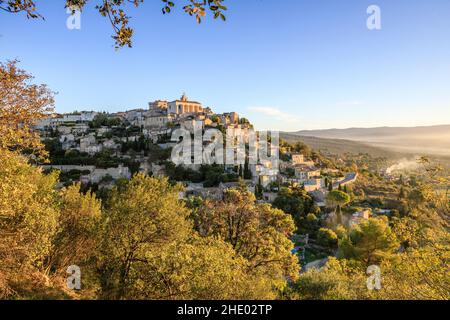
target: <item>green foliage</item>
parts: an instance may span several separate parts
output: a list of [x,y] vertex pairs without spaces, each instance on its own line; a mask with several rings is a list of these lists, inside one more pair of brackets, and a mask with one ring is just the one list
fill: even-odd
[[53,191],[57,181],[57,173],[53,172],[48,175],[43,175],[40,169],[29,165],[26,159],[16,154],[0,148],[0,196],[0,274],[3,284],[0,288],[0,297],[13,294],[18,283],[22,283],[26,277],[21,277],[20,272],[44,271],[45,267],[45,262],[51,251],[53,239],[57,231],[59,214]]
[[[53,172],[48,175],[42,175],[41,170],[27,164],[26,159],[4,150],[0,149],[0,191],[0,252],[14,259],[17,263],[42,267],[47,256],[51,249],[51,243],[57,228],[58,213],[54,196],[54,189],[57,179],[57,173]],[[3,249],[9,252],[3,253]]]
[[[116,48],[127,46],[132,47],[132,38],[134,31],[129,25],[130,16],[128,16],[125,9],[126,5],[130,3],[137,9],[145,0],[103,0],[97,2],[95,9],[104,17],[108,19],[114,31],[114,35],[112,37],[115,41]],[[223,4],[224,0],[207,0],[203,1],[187,0],[186,1],[182,11],[194,17],[199,24],[205,16],[207,11],[211,12],[214,19],[219,18],[224,21],[226,20],[224,13],[227,9]],[[14,13],[24,12],[28,18],[44,18],[38,12],[34,0],[25,0],[3,1],[0,1],[0,9],[5,12]],[[87,0],[64,0],[65,6],[73,11],[81,10],[85,7]],[[163,5],[162,10],[163,15],[171,12],[177,1],[173,0],[161,0]]]
[[215,164],[211,165],[202,165],[198,171],[189,168],[185,168],[183,165],[176,166],[171,162],[166,162],[166,173],[171,180],[176,181],[189,181],[197,183],[203,182],[203,187],[217,187],[220,183],[233,182],[237,182],[239,179],[239,175],[231,173],[225,173],[223,165],[219,165]]
[[297,282],[293,286],[292,298],[306,300],[339,300],[366,299],[370,299],[370,292],[366,286],[366,280],[367,276],[363,273],[358,265],[350,261],[344,260],[338,260],[334,257],[330,257],[326,265],[322,270],[312,269],[302,274]]
[[99,128],[103,126],[110,127],[116,126],[120,126],[122,124],[122,120],[120,118],[114,117],[110,117],[105,113],[100,113],[95,116],[95,118],[89,124],[91,128]]
[[330,191],[327,195],[326,200],[329,206],[334,207],[340,206],[341,207],[349,203],[351,199],[350,200],[350,196],[346,193],[340,190],[332,190],[334,191]]
[[290,253],[294,244],[287,238],[295,229],[292,218],[283,212],[266,204],[256,204],[254,195],[243,188],[227,190],[222,201],[206,201],[193,217],[195,229],[203,236],[213,236],[221,238],[231,245],[236,252],[248,260],[252,271],[257,275],[263,275],[270,278],[276,286],[285,286],[285,278],[297,279],[298,272],[298,266],[296,257]]
[[344,258],[357,260],[362,262],[367,266],[374,264],[378,264],[384,259],[388,259],[399,247],[399,243],[396,237],[388,223],[387,217],[383,216],[372,218],[363,221],[350,230],[347,237],[345,237],[339,241],[339,249],[338,256]]
[[305,216],[307,217],[301,216],[298,222],[298,228],[297,232],[303,234],[309,234],[312,238],[316,237],[316,235],[320,227],[321,223],[321,222],[314,213],[310,213]]
[[160,163],[169,159],[171,155],[171,149],[163,149],[161,148],[157,145],[153,144],[149,144],[147,152],[149,157],[149,162],[152,163]]
[[273,204],[274,207],[283,210],[283,211],[292,215],[295,221],[298,228],[301,229],[305,226],[302,223],[306,217],[308,213],[311,213],[315,211],[314,201],[310,195],[303,189],[299,187],[291,187],[287,188],[285,187],[280,189],[278,195]]
[[89,170],[85,170],[81,171],[81,170],[74,169],[66,172],[61,172],[59,176],[60,183],[61,182],[70,184],[71,182],[75,182],[79,181],[82,175],[85,175],[90,173],[90,171]]
[[250,121],[247,119],[243,117],[242,116],[239,120],[239,124],[250,124]]
[[445,300],[450,299],[450,280],[448,274],[448,267],[450,260],[449,239],[447,234],[443,240],[433,244],[418,248],[410,248],[405,252],[400,254],[393,260],[384,261],[380,268],[385,271],[383,277],[383,299],[396,299]]
[[312,152],[311,148],[307,145],[301,142],[297,142],[292,146],[291,151],[294,153],[300,153],[307,157],[311,157],[312,153]]
[[251,170],[249,169],[249,165],[248,160],[246,160],[244,165],[243,172],[243,179],[247,180],[251,180],[253,176]]
[[368,291],[366,285],[367,278],[366,269],[367,265],[364,261],[330,258],[325,267],[320,270],[313,269],[301,275],[299,279],[294,285],[290,293],[292,299],[387,299],[391,300],[430,299],[448,300],[450,296],[448,270],[448,264],[450,259],[449,240],[448,232],[440,228],[432,227],[422,217],[412,218],[403,218],[396,223],[395,231],[402,241],[408,240],[409,246],[400,252],[380,255],[379,265],[381,273],[381,290]]
[[261,182],[261,178],[258,178],[258,182],[256,186],[255,187],[255,195],[257,199],[261,199],[263,197],[264,187],[263,187]]
[[62,190],[59,195],[60,207],[60,218],[58,224],[58,231],[55,235],[51,252],[48,259],[47,263],[53,272],[63,277],[67,276],[66,270],[68,266],[75,265],[83,269],[83,290],[96,289],[95,256],[100,238],[101,203],[92,193],[82,194],[80,191],[80,184],[76,184]]
[[115,188],[112,193],[104,216],[105,220],[100,259],[102,272],[102,295],[106,298],[124,298],[133,287],[137,285],[135,277],[139,262],[146,260],[149,254],[163,250],[167,246],[184,240],[188,236],[190,226],[186,218],[189,212],[178,199],[179,186],[170,186],[166,180],[161,180],[138,174],[123,188]]
[[248,263],[232,249],[230,245],[219,239],[200,237],[196,236],[183,243],[173,243],[164,250],[148,252],[145,261],[136,261],[136,268],[140,272],[136,275],[138,279],[133,287],[127,290],[127,297],[135,299],[200,299],[204,300],[227,299],[271,299],[275,296],[269,282],[265,279],[248,273]]
[[52,165],[80,165],[89,166],[87,165],[95,166],[99,168],[106,168],[117,167],[121,163],[125,165],[130,163],[131,161],[123,160],[114,155],[111,150],[106,149],[92,156],[86,153],[81,153],[76,150],[68,150],[65,154],[57,153],[50,153],[50,161]]
[[179,187],[170,185],[167,180],[156,179],[138,174],[127,184],[114,190],[107,208],[104,220],[104,233],[99,261],[102,298],[157,299],[210,299],[273,298],[274,294],[271,287],[272,282],[263,275],[252,272],[248,261],[230,246],[220,239],[208,237],[199,237],[192,229],[191,223],[187,218],[190,212],[178,198]]
[[330,247],[332,248],[337,246],[338,242],[338,237],[336,233],[332,230],[327,228],[320,228],[317,235],[317,243],[326,247]]

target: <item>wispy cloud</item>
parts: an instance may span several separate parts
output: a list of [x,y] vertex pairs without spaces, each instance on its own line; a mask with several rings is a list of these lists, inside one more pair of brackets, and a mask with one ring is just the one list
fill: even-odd
[[297,116],[292,114],[286,113],[277,108],[271,107],[249,107],[248,110],[252,112],[262,114],[266,116],[272,117],[275,120],[280,121],[291,122],[296,122],[300,121],[298,117]]

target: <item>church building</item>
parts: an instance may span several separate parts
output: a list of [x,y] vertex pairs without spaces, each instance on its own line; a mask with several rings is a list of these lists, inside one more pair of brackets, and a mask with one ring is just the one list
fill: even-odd
[[205,109],[203,108],[201,103],[194,101],[189,101],[186,95],[184,93],[180,99],[181,100],[176,100],[168,103],[168,113],[179,114],[195,114],[205,112]]

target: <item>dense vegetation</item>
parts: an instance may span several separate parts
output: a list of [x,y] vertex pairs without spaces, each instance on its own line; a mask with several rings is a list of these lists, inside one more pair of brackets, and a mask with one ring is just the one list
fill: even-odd
[[171,180],[176,181],[190,181],[196,183],[203,183],[203,187],[216,187],[221,183],[234,182],[238,182],[240,176],[236,172],[228,173],[224,173],[224,165],[201,165],[198,171],[190,168],[186,168],[180,165],[178,166],[169,161],[165,161],[165,167],[166,173]]
[[[299,272],[296,258],[291,254],[292,244],[287,237],[295,230],[291,217],[268,206],[257,206],[253,195],[243,190],[229,190],[225,201],[206,205],[195,211],[187,208],[179,198],[180,187],[170,185],[166,179],[156,179],[138,173],[130,182],[123,182],[114,188],[107,203],[101,203],[92,193],[82,194],[78,184],[56,191],[57,174],[53,173],[46,175],[39,169],[29,165],[25,158],[2,149],[0,159],[4,165],[0,170],[1,209],[0,272],[0,296],[4,298],[53,298],[160,299],[206,299],[275,298],[278,291],[286,288],[288,278],[295,279]],[[78,265],[82,269],[83,288],[78,292],[71,292],[64,286],[65,272],[70,265]],[[233,212],[235,224],[230,226],[228,222]]]

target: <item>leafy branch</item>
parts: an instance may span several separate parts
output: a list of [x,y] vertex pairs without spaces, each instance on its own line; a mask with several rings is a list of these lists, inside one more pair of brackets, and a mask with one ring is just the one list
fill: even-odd
[[[102,0],[95,7],[103,17],[108,19],[113,29],[114,33],[112,37],[114,39],[116,48],[126,47],[132,47],[132,40],[134,29],[129,26],[130,17],[125,10],[125,6],[131,4],[137,9],[145,0]],[[223,4],[225,0],[184,0],[189,2],[183,8],[184,12],[194,17],[199,24],[209,10],[213,15],[214,19],[221,18],[224,22],[226,19],[224,12],[228,9]],[[0,10],[9,13],[26,13],[27,18],[45,18],[37,12],[36,4],[34,0],[0,0]],[[65,0],[65,7],[71,9],[73,13],[78,10],[81,11],[85,6],[88,0]],[[163,2],[162,13],[166,14],[170,13],[175,6],[175,0],[160,0]]]

